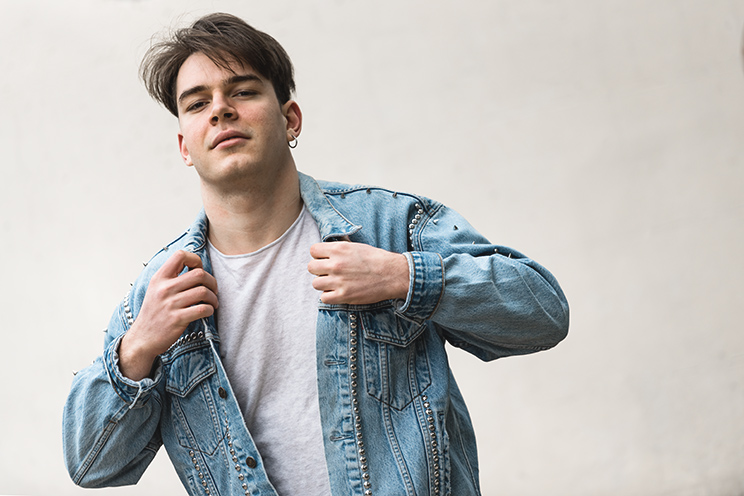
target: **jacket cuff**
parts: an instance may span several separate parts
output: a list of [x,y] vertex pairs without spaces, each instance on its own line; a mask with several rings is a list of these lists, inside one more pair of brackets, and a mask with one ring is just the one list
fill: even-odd
[[119,366],[119,357],[118,350],[123,334],[113,341],[105,352],[103,356],[104,367],[108,375],[109,381],[117,394],[124,402],[128,404],[130,409],[142,406],[149,399],[149,393],[158,383],[162,376],[162,364],[158,358],[152,372],[151,377],[147,377],[139,381],[134,381],[124,376],[121,372]]
[[438,253],[424,252],[404,252],[409,265],[409,287],[406,299],[397,309],[398,314],[408,319],[419,322],[430,319],[438,307],[444,288],[444,267],[442,258]]

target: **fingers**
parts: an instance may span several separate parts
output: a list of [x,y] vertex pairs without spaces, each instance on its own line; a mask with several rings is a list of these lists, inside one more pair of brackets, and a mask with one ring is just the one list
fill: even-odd
[[[200,257],[196,254],[177,250],[152,277],[143,304],[139,319],[154,323],[153,328],[170,329],[175,336],[192,321],[212,315],[219,304],[217,293],[218,289],[216,279],[204,269]],[[183,273],[185,267],[190,269]]]
[[193,305],[182,310],[181,312],[183,325],[186,326],[192,322],[200,319],[209,317],[213,315],[216,308],[215,306],[204,303],[204,304]]
[[[170,257],[153,276],[151,281],[163,282],[165,291],[178,292],[185,291],[192,287],[202,285],[208,288],[216,294],[218,291],[216,279],[213,276],[203,269],[203,264],[200,257],[193,253],[179,250]],[[184,268],[188,268],[188,271],[183,272]]]
[[331,290],[336,286],[334,283],[334,278],[330,276],[324,275],[319,275],[313,279],[312,283],[312,287],[317,290],[322,291],[327,291]]
[[351,261],[349,257],[356,250],[368,248],[367,245],[349,243],[329,242],[313,244],[310,249],[310,254],[315,259],[308,263],[308,271],[312,274],[318,276],[323,276],[342,272],[348,268]]
[[171,280],[172,287],[171,289],[176,292],[183,292],[198,286],[203,286],[216,294],[218,293],[217,281],[214,277],[202,268],[195,268],[197,269],[192,269],[172,279]]
[[324,276],[328,274],[328,269],[327,271],[328,264],[323,263],[317,260],[313,260],[308,263],[307,270],[312,274],[316,276]]
[[194,269],[203,267],[201,259],[197,254],[182,250],[178,250],[162,265],[158,272],[164,276],[169,277],[176,277],[182,272],[184,268]]
[[344,253],[353,248],[354,243],[351,243],[347,236],[345,236],[338,242],[325,242],[317,243],[311,246],[310,251],[311,256],[315,259],[325,259],[338,254]]
[[351,303],[348,299],[344,297],[344,293],[340,291],[326,291],[321,294],[320,299],[322,303],[332,305],[336,304]]
[[205,286],[196,286],[181,292],[180,292],[175,295],[173,304],[177,308],[187,308],[203,304],[209,305],[215,309],[219,306],[217,295],[210,289]]
[[313,258],[317,260],[320,259],[325,259],[329,257],[330,253],[326,248],[330,243],[321,242],[314,244],[310,247],[310,253]]

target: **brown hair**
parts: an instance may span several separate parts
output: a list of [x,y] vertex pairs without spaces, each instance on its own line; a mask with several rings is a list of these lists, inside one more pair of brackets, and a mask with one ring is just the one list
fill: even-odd
[[282,46],[271,36],[254,28],[238,17],[223,13],[213,13],[196,20],[190,27],[178,29],[169,38],[154,44],[147,51],[140,67],[140,75],[150,96],[166,107],[174,116],[178,117],[176,81],[179,70],[188,57],[196,53],[202,53],[220,67],[230,69],[231,63],[248,64],[261,75],[271,81],[278,100],[282,104],[287,102],[295,88],[292,63]]

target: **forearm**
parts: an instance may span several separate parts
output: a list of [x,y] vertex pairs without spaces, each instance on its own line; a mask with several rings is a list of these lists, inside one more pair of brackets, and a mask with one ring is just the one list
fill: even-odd
[[[459,255],[445,259],[445,273],[449,274],[448,281],[452,281],[444,295],[434,319],[442,326],[448,329],[453,343],[466,349],[484,350],[483,357],[490,359],[512,354],[522,354],[547,349],[554,346],[567,335],[569,319],[568,304],[557,282],[549,272],[534,261],[517,254],[513,259],[502,255],[473,259]],[[471,312],[457,312],[465,303],[470,303]],[[453,319],[453,313],[460,313],[461,319]]]
[[568,303],[555,278],[542,266],[518,252],[506,247],[493,245],[456,212],[441,206],[433,212],[432,217],[421,221],[411,238],[413,249],[408,255],[410,270],[410,290],[398,311],[401,316],[416,321],[431,320],[451,343],[467,350],[486,361],[507,355],[528,353],[552,347],[566,336],[568,325]]

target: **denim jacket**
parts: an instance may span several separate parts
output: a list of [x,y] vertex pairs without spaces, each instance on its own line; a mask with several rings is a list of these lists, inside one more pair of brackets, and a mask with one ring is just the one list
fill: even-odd
[[[546,350],[565,338],[568,326],[568,304],[557,282],[546,269],[512,249],[491,244],[456,212],[430,199],[383,189],[320,182],[300,173],[301,194],[325,241],[343,238],[406,254],[410,271],[410,288],[405,301],[384,301],[369,305],[330,305],[319,302],[317,322],[317,374],[323,437],[332,495],[480,495],[475,437],[467,409],[448,364],[445,341],[485,360]],[[64,411],[64,448],[67,467],[74,482],[86,488],[135,484],[163,444],[189,495],[276,495],[247,427],[219,357],[220,337],[213,318],[194,321],[168,351],[158,357],[151,376],[135,383],[122,375],[118,366],[118,344],[138,315],[150,278],[175,250],[182,249],[199,254],[206,270],[211,271],[206,245],[208,223],[203,211],[188,231],[153,257],[115,312],[106,333],[103,355],[76,375]]]

